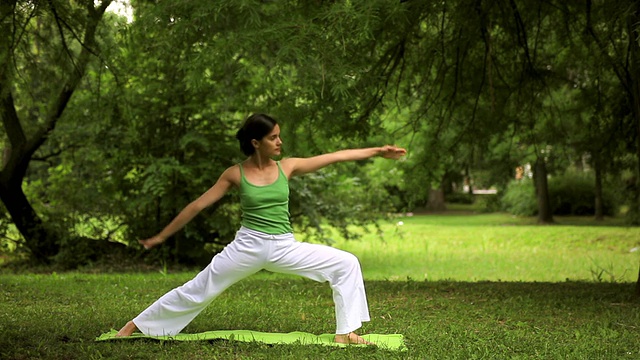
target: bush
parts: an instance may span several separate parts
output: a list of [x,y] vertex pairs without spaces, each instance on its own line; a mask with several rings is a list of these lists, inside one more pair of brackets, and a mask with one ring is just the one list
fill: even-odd
[[531,179],[524,179],[517,181],[513,181],[509,183],[501,200],[503,210],[515,215],[522,216],[533,216],[537,214],[537,206],[535,194],[535,188]]
[[500,200],[498,195],[492,194],[485,195],[476,195],[475,202],[477,208],[479,212],[486,213],[492,213],[497,212],[501,210]]
[[109,263],[123,263],[125,259],[131,259],[140,251],[120,243],[103,240],[97,240],[84,237],[78,237],[66,240],[62,240],[60,250],[53,258],[54,265],[61,270],[70,270],[100,262],[106,259],[110,259]]
[[453,193],[446,194],[446,200],[448,203],[469,204],[473,204],[474,202],[474,196],[473,194],[457,192],[451,192]]
[[[549,181],[549,199],[553,215],[595,215],[595,182],[593,174],[585,173],[568,172],[562,175],[551,177]],[[512,181],[508,186],[502,199],[502,209],[515,215],[524,216],[533,216],[537,214],[537,203],[533,181],[529,179]],[[611,188],[603,187],[603,210],[605,215],[615,215],[616,203],[614,193]]]
[[[554,215],[595,215],[595,180],[593,175],[583,173],[569,172],[559,176],[551,178],[549,182],[549,195],[552,208]],[[603,210],[605,215],[614,215],[614,210],[613,197],[611,193],[608,189],[603,189]]]

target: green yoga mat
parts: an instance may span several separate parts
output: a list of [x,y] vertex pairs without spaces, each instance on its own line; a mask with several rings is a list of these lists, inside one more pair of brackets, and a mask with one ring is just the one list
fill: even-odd
[[[148,336],[141,333],[135,333],[128,337],[116,337],[117,330],[112,330],[97,337],[96,341],[138,339],[143,338],[167,341],[195,341],[221,339],[249,342],[255,341],[270,344],[317,344],[342,347],[347,346],[370,346],[368,345],[349,345],[336,343],[333,341],[335,334],[328,334],[316,335],[303,332],[277,333],[270,333],[246,330],[207,331],[202,333],[188,334],[181,333],[174,336]],[[390,350],[402,351],[406,350],[402,334],[396,334],[382,335],[376,334],[361,335],[366,340],[375,343],[378,348]]]

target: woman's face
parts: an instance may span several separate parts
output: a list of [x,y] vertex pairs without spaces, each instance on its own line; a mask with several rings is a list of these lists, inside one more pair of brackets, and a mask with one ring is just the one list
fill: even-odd
[[281,149],[282,141],[280,137],[280,128],[278,124],[276,124],[270,133],[257,142],[256,150],[262,154],[270,157],[273,156],[277,156],[281,154]]

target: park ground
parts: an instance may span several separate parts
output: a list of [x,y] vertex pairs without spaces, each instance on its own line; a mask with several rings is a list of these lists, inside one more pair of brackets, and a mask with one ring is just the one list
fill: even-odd
[[[164,293],[190,279],[198,270],[163,268],[144,271],[123,272],[108,268],[91,268],[70,272],[38,272],[2,270],[0,281],[0,358],[17,359],[354,359],[368,358],[379,359],[640,359],[640,302],[634,293],[639,261],[640,230],[625,226],[614,218],[599,224],[584,218],[559,218],[556,225],[538,227],[533,220],[501,214],[474,215],[441,214],[437,215],[397,217],[382,223],[382,237],[372,231],[364,231],[361,239],[349,242],[336,238],[334,245],[352,252],[361,259],[372,319],[362,327],[361,333],[404,334],[407,349],[401,352],[382,349],[353,347],[345,349],[313,345],[271,345],[222,340],[178,343],[148,340],[95,342],[96,337],[112,328],[118,328]],[[334,325],[333,305],[329,286],[303,279],[264,272],[236,284],[218,298],[183,331],[193,333],[211,330],[242,329],[270,332],[304,331],[317,334],[332,333]]]

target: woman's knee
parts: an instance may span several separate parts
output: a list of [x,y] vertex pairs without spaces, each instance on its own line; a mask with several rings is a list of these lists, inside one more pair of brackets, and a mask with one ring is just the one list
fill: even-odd
[[341,255],[340,264],[338,272],[346,274],[350,273],[354,271],[361,272],[359,259],[353,254],[344,251]]

